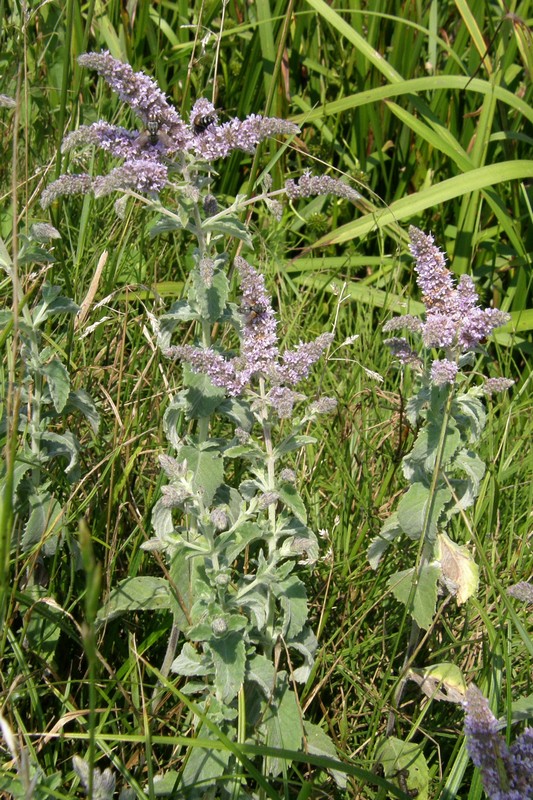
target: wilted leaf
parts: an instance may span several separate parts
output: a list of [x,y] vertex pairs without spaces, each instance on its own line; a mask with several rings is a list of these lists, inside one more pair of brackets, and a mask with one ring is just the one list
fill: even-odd
[[449,593],[455,596],[458,605],[462,604],[477,591],[479,579],[479,569],[472,556],[466,547],[454,543],[444,532],[437,536],[437,547],[436,558],[440,561],[442,573],[441,578],[444,582]]
[[456,665],[446,662],[427,667],[408,670],[407,678],[417,683],[423,692],[432,699],[445,701],[462,704],[466,690],[466,683],[460,669]]

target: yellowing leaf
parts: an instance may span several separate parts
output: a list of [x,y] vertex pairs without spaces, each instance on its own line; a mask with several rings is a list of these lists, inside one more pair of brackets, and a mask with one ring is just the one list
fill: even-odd
[[442,572],[441,577],[451,595],[455,595],[458,606],[462,604],[477,591],[479,579],[479,569],[472,556],[466,547],[455,543],[444,533],[437,535],[437,549],[436,558],[440,561]]

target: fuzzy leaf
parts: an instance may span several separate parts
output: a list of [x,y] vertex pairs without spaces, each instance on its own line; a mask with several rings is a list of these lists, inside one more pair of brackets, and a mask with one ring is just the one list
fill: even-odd
[[286,642],[290,644],[293,638],[297,637],[302,630],[307,621],[308,613],[307,599],[305,587],[302,581],[294,575],[290,575],[284,580],[279,582],[273,589],[278,599],[283,612],[282,634]]
[[274,666],[271,660],[260,654],[255,653],[247,659],[246,670],[246,680],[258,684],[266,698],[269,698],[273,691],[275,683],[275,676],[276,674]]
[[307,522],[307,515],[304,503],[301,497],[293,484],[287,483],[280,483],[277,488],[280,500],[290,509],[297,519],[305,525]]
[[403,530],[398,521],[398,515],[394,511],[384,522],[380,532],[370,543],[367,553],[367,558],[372,569],[376,570],[383,555],[393,541],[403,534]]
[[[437,584],[440,573],[440,564],[433,563],[423,567],[419,572],[409,612],[421,628],[428,629],[432,622],[435,612],[437,596]],[[398,601],[406,605],[409,601],[412,585],[415,578],[415,568],[396,573],[389,579],[388,586]]]
[[129,611],[145,611],[149,610],[156,611],[166,610],[170,608],[171,596],[168,581],[164,578],[149,576],[139,576],[123,579],[111,593],[105,605],[97,613],[97,623],[101,624]]
[[452,406],[452,413],[460,429],[470,431],[469,442],[474,443],[479,440],[486,423],[486,411],[480,399],[471,394],[464,394],[456,397]]
[[194,372],[187,364],[183,366],[184,378],[187,388],[179,392],[173,400],[173,407],[180,408],[188,419],[197,419],[211,416],[216,410],[225,397],[225,393],[223,389],[214,385],[208,375]]
[[[406,535],[413,540],[419,540],[424,531],[425,518],[430,506],[431,497],[429,488],[419,482],[413,483],[402,497],[398,505],[397,515],[398,521]],[[445,505],[451,500],[451,492],[446,488],[441,488],[436,491],[431,508],[431,516],[425,529],[426,542],[434,542],[436,535],[438,522]]]
[[46,376],[54,407],[58,413],[62,412],[67,402],[70,392],[70,377],[68,371],[58,358],[54,358],[40,368],[41,373]]
[[22,552],[26,552],[40,543],[44,555],[51,556],[56,552],[57,546],[65,526],[64,513],[62,506],[53,496],[47,492],[39,494],[34,494],[29,497],[30,514],[24,529],[21,544]]
[[249,248],[253,248],[253,244],[248,227],[235,217],[227,217],[222,219],[208,218],[203,221],[202,226],[203,230],[215,233],[219,233],[224,236],[233,237],[242,240]]
[[182,648],[181,652],[173,662],[171,666],[172,671],[183,676],[205,676],[211,674],[212,670],[207,663],[204,655],[196,651],[189,642],[185,642]]
[[94,402],[88,393],[82,389],[70,392],[67,405],[67,410],[76,409],[82,413],[91,427],[94,433],[97,433],[100,425],[100,415]]
[[458,605],[462,604],[477,591],[479,580],[479,569],[473,557],[466,547],[455,543],[444,533],[437,535],[437,548],[436,557],[441,563],[441,578],[444,582],[449,593],[455,596]]
[[[231,753],[230,749],[207,749],[200,747],[191,747],[189,756],[181,773],[181,780],[179,784],[179,793],[173,791],[170,797],[177,798],[183,795],[182,789],[201,786],[205,789],[227,771]],[[202,728],[202,739],[211,739],[212,735]],[[199,796],[194,792],[194,796]]]
[[223,484],[224,472],[223,461],[218,453],[207,450],[200,450],[192,446],[186,445],[180,448],[178,455],[178,462],[187,461],[188,468],[193,474],[193,486],[196,491],[201,491],[203,495],[203,501],[206,506],[210,505],[217,490]]
[[79,461],[79,441],[68,431],[60,434],[50,431],[44,431],[41,435],[41,443],[46,451],[48,459],[63,457],[68,458],[68,463],[64,471],[72,483],[77,477]]
[[[306,746],[307,751],[311,754],[330,758],[338,760],[338,756],[335,745],[327,733],[317,725],[306,721],[303,722]],[[347,785],[347,778],[345,773],[328,766],[328,772],[330,772],[336,783],[338,788],[345,789]]]
[[220,534],[216,540],[216,550],[224,559],[227,564],[231,564],[244,549],[253,541],[261,538],[263,533],[261,527],[255,523],[245,522],[227,533]]
[[[300,711],[294,693],[289,688],[286,674],[282,672],[276,675],[276,689],[271,701],[266,708],[261,728],[264,732],[264,742],[267,747],[299,751],[302,745],[303,733]],[[269,757],[265,759],[266,774],[279,775],[286,761],[277,757]]]
[[419,800],[428,800],[429,774],[427,763],[420,745],[403,741],[392,736],[386,739],[377,751],[376,762],[382,765],[385,777],[406,793],[410,793]]
[[215,669],[215,686],[218,697],[225,703],[230,703],[237,695],[244,681],[246,657],[244,640],[241,633],[232,632],[219,639],[211,638],[209,644]]
[[199,314],[202,319],[207,319],[212,323],[217,322],[221,317],[227,303],[229,288],[229,282],[224,272],[218,271],[212,276],[211,285],[207,287],[202,277],[196,270],[192,274],[194,285],[195,302],[199,310]]

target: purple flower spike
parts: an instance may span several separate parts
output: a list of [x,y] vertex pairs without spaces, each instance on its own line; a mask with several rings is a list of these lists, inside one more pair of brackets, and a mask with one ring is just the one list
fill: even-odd
[[[288,121],[276,118],[263,117],[259,115],[251,115],[242,121],[235,118],[221,125],[214,125],[216,118],[204,128],[195,134],[194,150],[198,156],[208,161],[226,157],[232,151],[237,149],[252,153],[260,142],[267,138],[280,135],[293,135],[299,132],[298,126]],[[206,119],[213,110],[213,106],[209,112],[204,100],[204,105],[200,106],[198,101],[194,108],[206,108],[205,115]],[[192,132],[195,133],[195,123],[198,119],[199,111],[195,118],[191,113]]]
[[301,197],[306,197],[322,195],[334,195],[355,202],[361,199],[361,195],[356,191],[341,181],[327,176],[313,176],[309,171],[305,171],[298,182],[291,179],[286,182],[285,186],[286,192],[289,198],[293,199]]
[[533,728],[527,728],[521,736],[517,738],[510,749],[500,734],[498,721],[491,711],[487,700],[476,686],[472,684],[468,687],[463,705],[466,713],[464,725],[468,752],[475,766],[480,769],[484,788],[490,800],[527,800],[533,798]]
[[50,206],[58,197],[67,195],[82,194],[86,194],[92,189],[92,179],[89,175],[83,174],[65,175],[61,176],[43,191],[40,201],[43,208]]

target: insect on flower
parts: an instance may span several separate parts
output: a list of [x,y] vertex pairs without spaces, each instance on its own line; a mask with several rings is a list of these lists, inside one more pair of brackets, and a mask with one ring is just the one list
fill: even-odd
[[194,118],[192,124],[193,130],[196,135],[198,135],[206,131],[208,127],[212,124],[216,122],[217,118],[217,111],[212,111],[206,114],[197,114]]
[[252,304],[243,305],[243,311],[245,316],[245,320],[247,324],[252,323],[265,313],[266,308],[263,304],[259,303],[254,303]]
[[145,149],[148,145],[154,147],[161,143],[164,147],[168,147],[172,144],[170,137],[164,132],[159,129],[159,120],[152,118],[147,121],[146,128],[143,132],[140,133],[136,140],[137,146],[141,149]]

